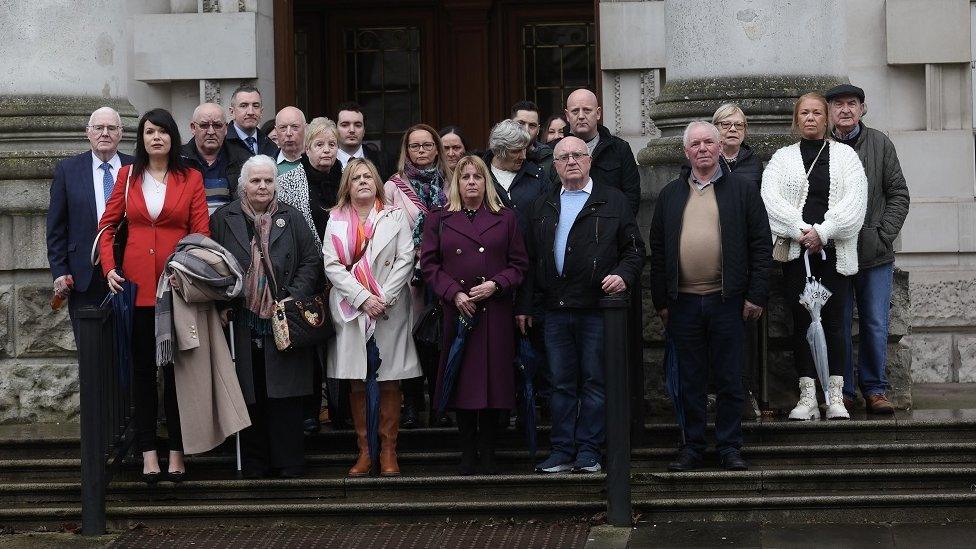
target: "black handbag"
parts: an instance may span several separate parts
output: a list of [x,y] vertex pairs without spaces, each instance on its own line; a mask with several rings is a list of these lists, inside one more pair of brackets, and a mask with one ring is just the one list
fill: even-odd
[[414,327],[412,333],[414,340],[417,344],[425,344],[440,348],[441,343],[443,314],[442,306],[436,298],[423,312]]
[[[129,232],[127,215],[124,208],[122,220],[115,227],[115,232],[112,245],[114,259],[117,271],[121,276],[126,244]],[[90,257],[90,262],[93,267],[100,265],[100,250],[99,243],[102,233],[112,226],[108,225],[101,228],[97,233],[94,240]],[[125,188],[125,200],[124,205],[127,209],[127,198],[131,176],[132,166],[130,165],[128,170]]]
[[327,287],[325,291],[306,299],[287,298],[276,302],[275,309],[271,319],[275,344],[278,350],[284,352],[297,348],[312,347],[325,344],[335,333],[330,314],[328,299],[331,288]]

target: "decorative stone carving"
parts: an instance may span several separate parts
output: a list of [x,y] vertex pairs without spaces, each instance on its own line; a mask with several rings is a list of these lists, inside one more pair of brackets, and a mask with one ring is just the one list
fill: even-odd
[[952,381],[951,369],[952,339],[951,334],[913,334],[904,338],[911,351],[912,358],[911,375],[912,381],[919,383],[943,383]]
[[57,363],[26,361],[0,361],[0,423],[23,422],[48,422],[77,421],[80,408],[78,374],[78,365],[73,363]]
[[221,97],[221,89],[219,81],[211,80],[204,80],[204,88],[205,102],[211,103],[222,104]]
[[960,335],[955,337],[956,348],[958,352],[959,359],[958,368],[958,381],[961,383],[971,383],[976,382],[976,336],[970,335]]
[[2,285],[0,288],[0,357],[5,358],[12,356],[13,352],[11,337],[12,333],[12,318],[13,311],[11,310],[12,292],[12,285]]
[[73,353],[76,349],[66,306],[58,311],[52,311],[50,305],[52,290],[50,285],[18,285],[15,290],[15,310],[14,319],[16,327],[16,357],[33,357],[64,356]]

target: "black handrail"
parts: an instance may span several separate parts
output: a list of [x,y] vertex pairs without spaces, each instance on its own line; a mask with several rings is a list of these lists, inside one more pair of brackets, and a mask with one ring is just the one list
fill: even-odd
[[113,473],[118,469],[133,440],[131,384],[131,370],[124,371],[120,368],[116,348],[116,334],[111,306],[80,308],[77,313],[79,320],[79,373],[81,416],[81,447],[82,535],[101,535],[105,533],[106,520],[105,507],[105,493]]
[[607,519],[612,526],[632,526],[632,509],[630,479],[630,457],[631,453],[629,359],[630,350],[628,327],[629,302],[630,298],[627,292],[604,297],[599,303],[604,315],[604,353],[607,465],[606,479],[607,485]]

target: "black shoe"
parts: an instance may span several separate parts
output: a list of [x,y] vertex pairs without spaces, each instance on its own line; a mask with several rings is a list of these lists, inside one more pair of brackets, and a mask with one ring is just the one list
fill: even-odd
[[404,403],[401,412],[400,427],[406,429],[412,429],[417,427],[419,422],[414,404],[408,401]]
[[452,427],[454,424],[450,417],[447,413],[443,413],[436,416],[436,417],[432,423],[431,421],[431,425],[439,427],[446,427],[444,428]]
[[172,471],[167,473],[168,480],[174,483],[179,483],[183,481],[185,475],[185,471],[178,471],[172,472]]
[[321,425],[317,418],[309,418],[304,420],[303,425],[304,435],[312,435],[318,433],[320,430]]
[[155,486],[159,481],[161,477],[161,472],[156,471],[158,472],[142,473],[142,480],[149,486]]
[[702,465],[702,458],[693,452],[686,450],[682,450],[676,460],[668,465],[668,471],[675,472],[688,472],[700,468]]
[[721,458],[720,461],[722,467],[729,471],[745,471],[749,469],[747,462],[742,457],[740,451],[730,451]]

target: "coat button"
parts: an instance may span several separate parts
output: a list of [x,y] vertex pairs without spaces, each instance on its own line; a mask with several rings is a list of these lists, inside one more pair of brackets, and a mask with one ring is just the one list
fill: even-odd
[[564,302],[563,301],[559,301],[559,305],[562,306],[564,306]]
[[389,316],[384,314],[383,317],[384,320],[389,320]]
[[485,250],[484,247],[479,247],[479,249],[478,249],[480,253],[484,253]]
[[384,266],[388,266],[390,265],[390,261],[385,261],[384,264]]
[[152,255],[154,255],[155,252],[154,249],[150,249],[149,252]]
[[465,283],[465,282],[462,278],[460,281],[461,285],[464,285]]
[[462,250],[460,249],[456,249],[456,254],[458,255],[462,254]]
[[569,246],[567,246],[566,251],[567,253],[572,251],[572,248]]

